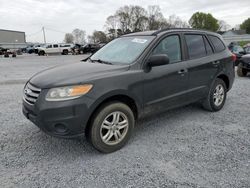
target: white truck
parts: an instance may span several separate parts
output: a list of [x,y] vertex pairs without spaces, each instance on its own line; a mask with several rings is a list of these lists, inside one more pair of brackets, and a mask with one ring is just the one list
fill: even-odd
[[38,48],[38,54],[39,56],[47,54],[59,53],[63,55],[67,55],[72,51],[72,47],[75,45],[72,44],[48,44],[46,45]]

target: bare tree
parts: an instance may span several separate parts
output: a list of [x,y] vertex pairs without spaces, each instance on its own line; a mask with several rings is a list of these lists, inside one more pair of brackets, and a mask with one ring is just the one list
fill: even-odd
[[94,31],[92,35],[88,36],[88,38],[89,42],[94,43],[105,43],[107,42],[107,38],[106,34],[102,31]]
[[74,42],[74,38],[73,34],[69,33],[66,33],[64,38],[64,42],[67,43],[73,43]]
[[147,11],[148,13],[148,28],[146,29],[152,30],[156,30],[170,27],[170,25],[164,17],[159,6],[157,5],[152,5],[154,6],[149,6]]
[[86,43],[85,42],[86,32],[80,29],[74,29],[72,33],[74,37],[74,42],[80,44]]
[[147,22],[148,20],[147,15],[147,11],[143,8],[139,6],[131,6],[130,8],[131,10],[130,9],[131,16],[130,14],[131,18],[131,31],[135,32],[142,31],[146,30],[147,28]]
[[105,27],[108,33],[109,37],[113,39],[114,38],[116,37],[118,27],[119,21],[117,16],[113,15],[109,16],[106,20]]
[[218,31],[226,31],[230,29],[231,28],[233,28],[223,20],[220,20],[218,21],[219,27]]
[[171,28],[188,28],[190,27],[188,23],[182,20],[181,19],[181,18],[175,15],[171,15],[170,17],[169,15],[168,23],[169,23]]

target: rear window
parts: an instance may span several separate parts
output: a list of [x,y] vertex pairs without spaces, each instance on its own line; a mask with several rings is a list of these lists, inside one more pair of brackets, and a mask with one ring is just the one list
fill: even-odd
[[215,49],[215,52],[220,52],[226,49],[225,48],[225,47],[223,43],[219,38],[215,36],[210,35],[208,36],[212,43]]
[[187,45],[189,56],[190,59],[200,58],[206,56],[207,52],[206,54],[206,49],[204,43],[203,37],[202,35],[190,34],[186,34],[185,37]]
[[206,37],[204,37],[205,47],[206,47],[207,55],[209,55],[213,53],[212,47],[211,46],[208,41]]

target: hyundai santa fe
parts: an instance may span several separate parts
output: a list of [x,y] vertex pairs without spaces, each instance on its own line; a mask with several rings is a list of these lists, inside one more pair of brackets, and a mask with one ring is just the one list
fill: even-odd
[[218,111],[223,107],[226,99],[227,93],[231,88],[234,80],[234,65],[235,57],[225,45],[220,35],[207,31],[188,29],[165,29],[165,30],[141,32],[128,34],[113,40],[83,62],[79,62],[68,65],[60,66],[37,73],[25,84],[23,99],[23,114],[43,131],[53,136],[67,138],[80,136],[85,134],[88,139],[97,150],[107,153],[118,150],[126,144],[132,133],[136,120],[150,114],[159,112],[196,102],[201,102],[205,109],[213,112]]

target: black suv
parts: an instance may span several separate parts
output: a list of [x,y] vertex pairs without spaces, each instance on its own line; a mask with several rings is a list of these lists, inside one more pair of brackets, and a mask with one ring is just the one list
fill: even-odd
[[248,72],[250,72],[250,54],[248,54],[243,56],[242,56],[240,60],[239,61],[238,67],[237,69],[237,73],[239,77],[243,77],[247,76]]
[[188,29],[166,29],[166,30],[142,32],[125,35],[110,42],[93,55],[82,62],[54,68],[38,73],[29,80],[24,88],[23,107],[23,112],[26,117],[48,134],[59,137],[73,137],[85,134],[96,149],[103,152],[112,152],[121,148],[128,140],[132,133],[136,120],[146,115],[200,101],[208,111],[219,111],[224,105],[227,93],[231,88],[235,77],[234,68],[235,57],[227,48],[219,35],[211,32]]

